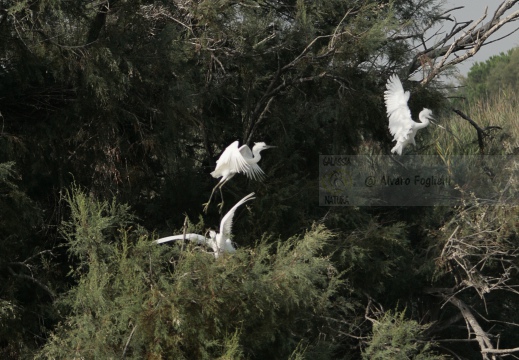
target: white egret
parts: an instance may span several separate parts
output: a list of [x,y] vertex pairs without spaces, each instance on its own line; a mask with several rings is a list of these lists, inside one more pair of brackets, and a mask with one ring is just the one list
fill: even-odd
[[238,148],[239,142],[235,141],[227,147],[216,162],[216,169],[210,174],[215,178],[221,178],[212,191],[209,200],[204,207],[204,212],[207,212],[207,210],[215,190],[219,188],[222,199],[222,203],[220,205],[220,211],[223,206],[223,195],[221,189],[225,183],[238,173],[243,173],[249,178],[260,181],[264,179],[265,175],[263,171],[258,164],[261,158],[260,152],[263,150],[274,147],[276,147],[267,145],[263,142],[256,143],[251,150],[246,144]]
[[389,79],[386,85],[387,90],[385,91],[384,96],[387,112],[389,119],[389,127],[390,133],[394,136],[393,141],[397,141],[396,145],[391,150],[392,153],[397,153],[401,155],[405,147],[409,144],[416,145],[415,140],[415,136],[418,130],[428,126],[432,117],[432,110],[425,108],[419,113],[420,124],[412,120],[411,113],[407,103],[409,99],[410,95],[409,91],[404,91],[401,81],[397,75],[392,75]]
[[182,240],[184,239],[195,242],[199,244],[211,247],[214,253],[216,259],[221,253],[232,253],[237,251],[230,240],[231,236],[233,217],[236,210],[239,206],[250,200],[255,199],[253,192],[243,198],[232,207],[221,220],[220,225],[219,234],[212,230],[209,232],[210,236],[209,239],[202,235],[190,233],[183,235],[177,235],[161,238],[155,241],[158,244],[176,240]]

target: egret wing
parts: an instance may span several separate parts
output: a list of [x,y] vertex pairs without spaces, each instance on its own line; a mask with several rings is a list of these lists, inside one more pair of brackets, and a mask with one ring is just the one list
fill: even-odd
[[233,206],[226,214],[221,221],[220,226],[220,235],[225,239],[229,239],[231,234],[232,228],[233,217],[236,210],[239,206],[250,200],[255,199],[254,195],[256,194],[252,193],[246,196]]
[[239,150],[243,157],[247,159],[251,159],[253,158],[253,154],[251,150],[248,145],[244,144],[239,149]]
[[387,112],[389,119],[389,127],[390,133],[394,136],[393,140],[402,141],[406,140],[411,131],[414,122],[411,117],[411,113],[407,103],[411,94],[407,91],[405,93],[401,82],[397,75],[392,75],[386,85],[387,90],[385,92],[384,96]]
[[208,239],[204,236],[197,234],[192,233],[188,233],[188,234],[183,235],[178,235],[170,236],[162,238],[155,240],[155,243],[159,244],[171,241],[179,240],[183,240],[184,238],[187,240],[195,242],[199,244],[207,244],[209,239]]
[[222,176],[225,171],[233,173],[237,173],[239,172],[246,173],[249,168],[249,164],[245,160],[242,155],[238,147],[239,142],[235,141],[227,147],[216,162],[216,166],[215,171],[212,172],[211,175],[216,178]]
[[263,171],[259,166],[257,162],[252,162],[254,157],[252,152],[248,145],[243,145],[238,149],[247,163],[248,167],[245,173],[250,179],[262,181],[265,177],[265,173]]

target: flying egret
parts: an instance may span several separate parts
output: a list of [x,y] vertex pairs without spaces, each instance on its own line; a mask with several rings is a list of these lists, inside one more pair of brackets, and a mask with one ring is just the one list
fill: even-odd
[[219,187],[222,200],[222,202],[219,206],[221,211],[223,204],[223,195],[221,189],[225,183],[233,177],[237,173],[243,173],[251,179],[262,181],[264,179],[265,175],[263,171],[258,164],[261,158],[260,152],[266,149],[276,147],[267,145],[263,142],[256,143],[251,150],[246,144],[238,148],[239,142],[235,141],[227,147],[216,162],[216,169],[210,174],[215,178],[221,178],[212,191],[209,200],[205,205],[203,209],[206,213],[215,190]]
[[411,113],[407,103],[409,99],[410,95],[409,91],[404,91],[401,81],[397,75],[392,75],[389,79],[386,85],[387,90],[385,91],[384,96],[387,112],[389,119],[389,127],[390,133],[394,136],[393,141],[397,141],[396,145],[391,150],[392,153],[398,153],[399,156],[408,144],[416,145],[415,140],[415,136],[418,130],[428,126],[432,117],[432,110],[425,108],[419,113],[420,124],[412,120]]
[[232,227],[233,217],[236,210],[239,206],[250,200],[255,199],[253,192],[242,199],[231,208],[221,220],[220,225],[219,234],[212,230],[208,233],[211,235],[207,239],[205,236],[191,233],[183,235],[176,235],[158,239],[155,242],[159,244],[175,240],[182,240],[184,239],[195,242],[199,244],[211,247],[214,253],[215,259],[222,253],[232,253],[236,251],[230,239]]

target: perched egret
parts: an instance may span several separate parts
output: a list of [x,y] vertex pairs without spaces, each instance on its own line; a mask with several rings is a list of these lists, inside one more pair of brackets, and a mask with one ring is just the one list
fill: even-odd
[[401,155],[405,147],[409,144],[416,145],[415,140],[415,136],[418,130],[428,126],[432,117],[432,110],[425,108],[419,113],[420,124],[412,120],[411,113],[407,103],[409,99],[410,95],[409,91],[404,91],[401,81],[397,75],[392,75],[389,79],[386,85],[386,89],[384,96],[387,112],[389,119],[389,127],[390,133],[394,136],[393,141],[397,141],[396,145],[391,150],[392,153],[397,153]]
[[255,199],[254,192],[246,196],[233,206],[221,220],[219,234],[212,230],[209,232],[210,236],[209,239],[202,235],[190,233],[183,235],[177,235],[161,238],[155,241],[158,244],[175,240],[182,240],[184,239],[195,242],[199,244],[208,246],[212,248],[216,259],[221,253],[232,253],[236,251],[230,239],[232,227],[233,217],[236,210],[239,206],[250,200]]
[[267,145],[263,142],[256,143],[251,150],[246,144],[238,148],[239,142],[235,141],[227,147],[216,162],[216,169],[210,174],[215,178],[222,178],[213,189],[209,200],[204,207],[204,212],[207,212],[207,210],[215,190],[219,188],[222,199],[222,203],[220,205],[220,211],[223,206],[223,195],[221,189],[225,183],[233,177],[237,173],[243,173],[248,177],[255,180],[263,180],[265,176],[263,170],[259,167],[258,163],[261,158],[260,152],[263,150],[274,147],[276,147]]

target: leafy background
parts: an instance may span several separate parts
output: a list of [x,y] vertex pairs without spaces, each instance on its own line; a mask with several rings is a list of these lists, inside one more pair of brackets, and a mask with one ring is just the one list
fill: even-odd
[[[467,189],[465,206],[416,208],[318,207],[319,154],[387,154],[392,147],[383,101],[384,84],[393,72],[406,79],[413,59],[413,36],[441,19],[438,1],[159,1],[74,2],[70,1],[2,1],[0,12],[0,108],[2,125],[0,135],[0,355],[5,359],[32,358],[51,359],[170,358],[405,359],[474,358],[481,355],[476,337],[469,335],[459,306],[462,302],[478,320],[491,341],[503,348],[517,348],[517,208],[499,202],[478,203]],[[517,67],[518,52],[514,50],[473,66],[460,91],[445,90],[437,80],[423,87],[411,80],[403,83],[412,93],[410,104],[414,117],[424,105],[434,110],[439,125],[421,131],[415,153],[448,156],[479,154],[475,130],[449,109],[459,107],[482,127],[500,126],[485,137],[485,154],[516,154],[518,150]],[[266,151],[260,164],[269,177],[261,184],[237,175],[224,189],[227,207],[254,190],[258,198],[237,212],[233,232],[239,248],[236,254],[217,260],[195,245],[153,246],[152,239],[182,232],[186,216],[189,231],[201,233],[221,220],[215,207],[202,217],[201,209],[216,181],[209,175],[220,153],[234,140],[245,142],[264,141],[278,148]],[[515,169],[494,169],[498,178],[516,189]]]

